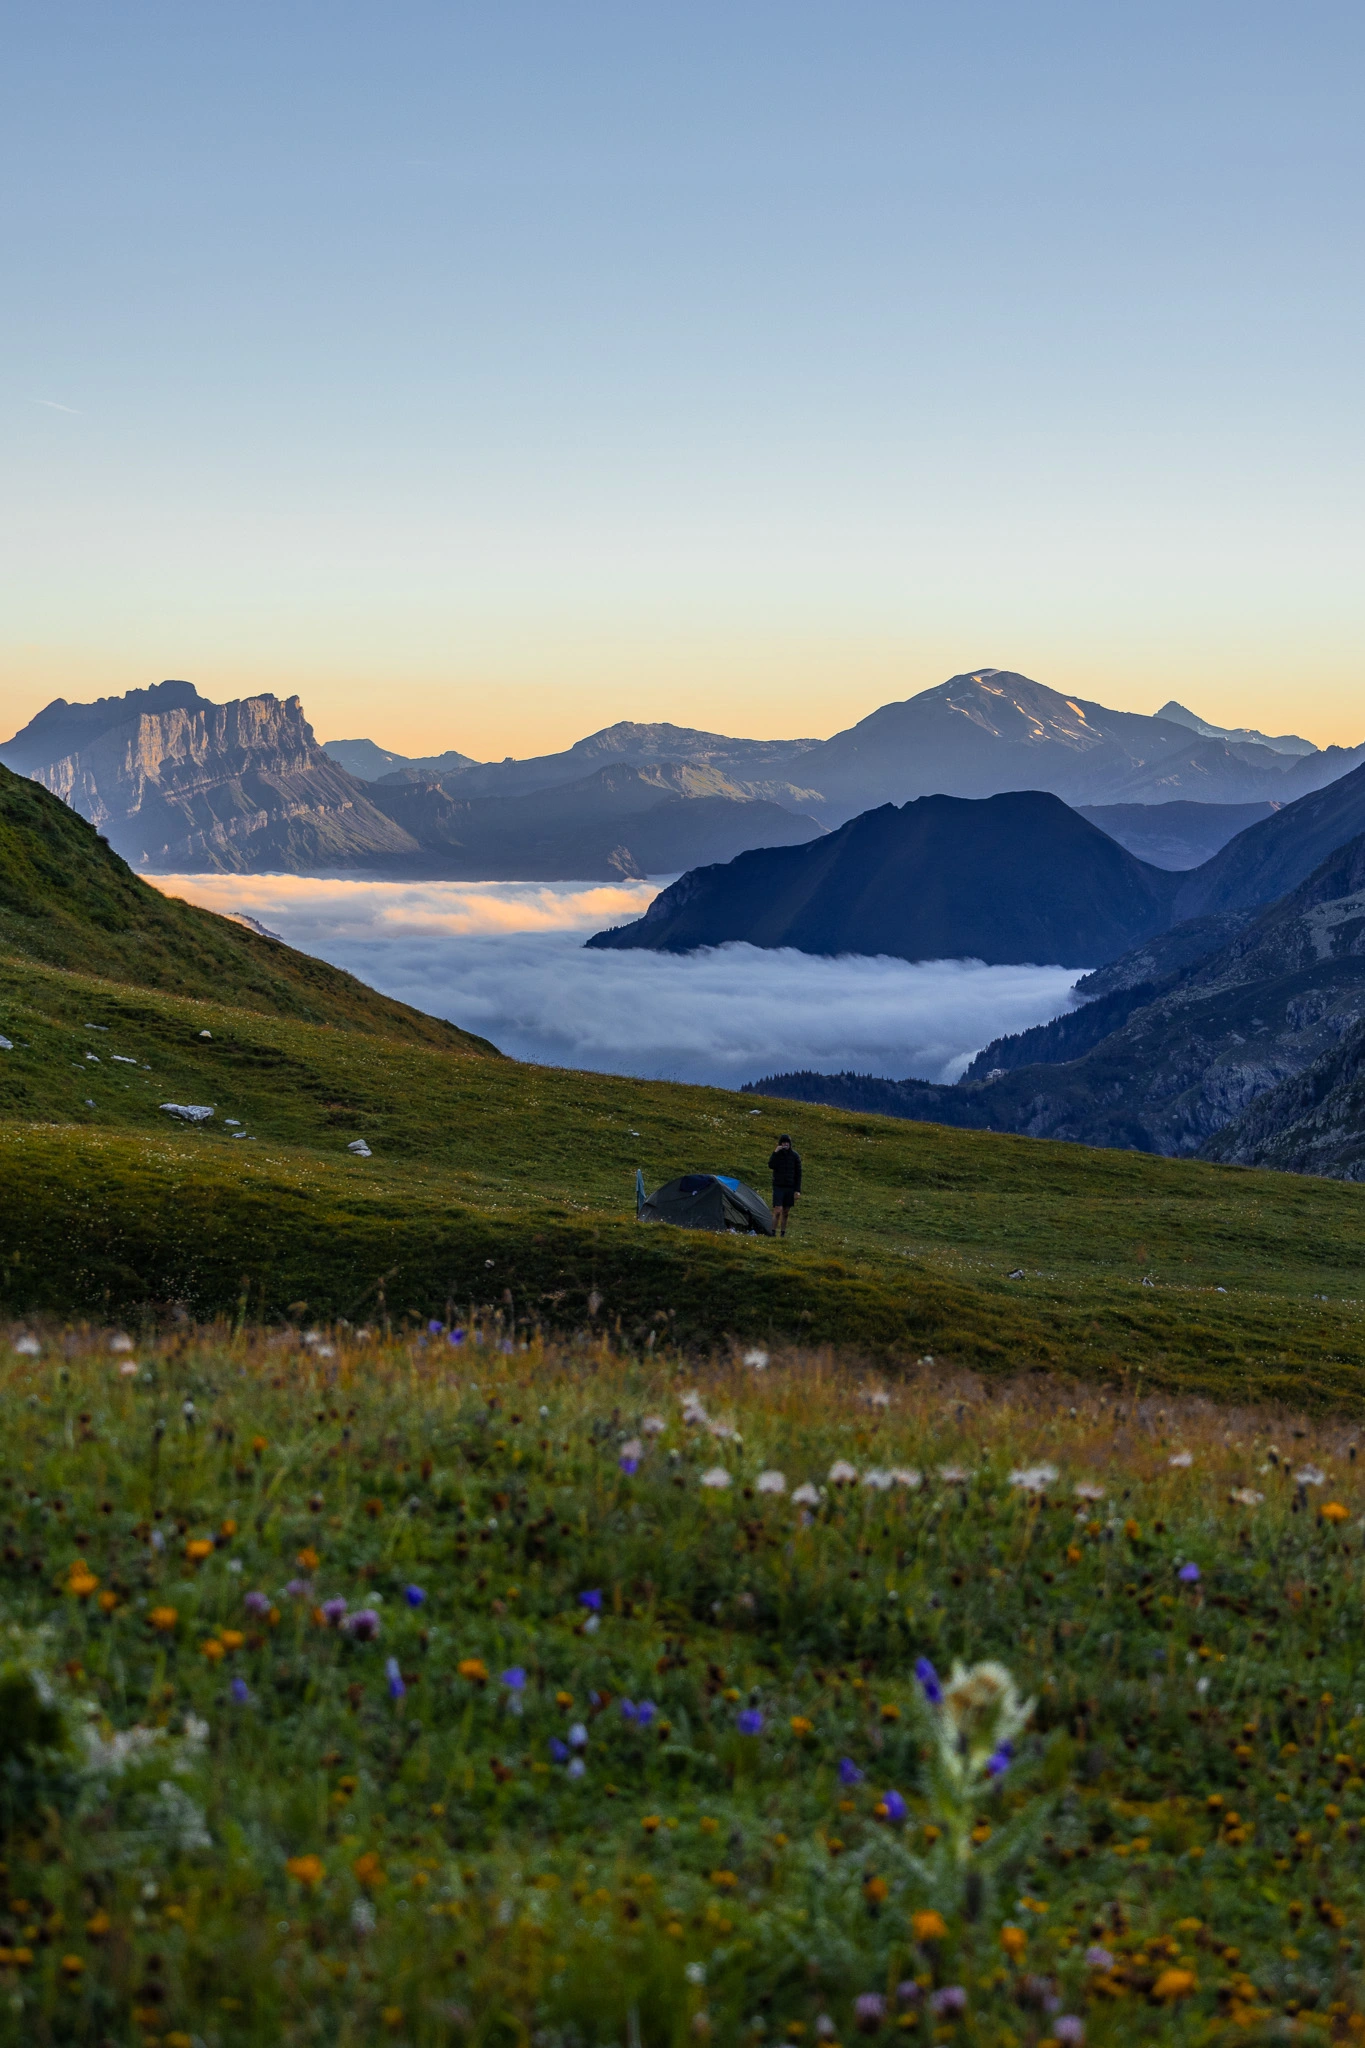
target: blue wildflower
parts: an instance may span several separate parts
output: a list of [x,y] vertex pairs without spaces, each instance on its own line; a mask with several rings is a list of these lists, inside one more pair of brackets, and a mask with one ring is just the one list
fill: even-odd
[[838,1767],[838,1775],[841,1783],[848,1788],[863,1782],[865,1774],[850,1758],[845,1757],[840,1760]]
[[600,1590],[594,1589],[581,1592],[578,1597],[578,1602],[595,1613],[600,1612],[602,1605],[602,1594]]
[[245,1705],[249,1703],[251,1697],[249,1688],[245,1680],[239,1676],[232,1680],[230,1688],[231,1697],[236,1704]]
[[1011,1742],[1004,1740],[1000,1744],[987,1761],[986,1768],[986,1775],[992,1778],[999,1777],[1008,1767],[1013,1757],[1013,1748]]
[[390,1656],[386,1663],[386,1673],[389,1695],[395,1702],[405,1697],[406,1688],[397,1659]]
[[933,1706],[939,1705],[943,1698],[942,1686],[934,1666],[927,1657],[920,1657],[915,1664],[915,1676],[920,1685],[929,1704]]
[[638,1703],[636,1710],[636,1716],[637,1724],[643,1728],[649,1726],[658,1711],[654,1702],[645,1700]]
[[897,1824],[904,1821],[908,1812],[908,1807],[902,1795],[894,1788],[884,1794],[880,1804],[888,1820]]
[[1179,1569],[1178,1578],[1183,1584],[1195,1584],[1201,1579],[1201,1572],[1199,1566],[1192,1562],[1188,1562]]
[[552,1759],[557,1763],[563,1763],[567,1761],[570,1753],[568,1747],[561,1739],[555,1737],[550,1739],[549,1748]]
[[751,1708],[741,1711],[737,1718],[737,1725],[740,1733],[749,1736],[756,1736],[761,1732],[764,1725],[764,1717],[758,1709]]
[[427,1596],[424,1589],[414,1584],[409,1584],[404,1591],[404,1598],[410,1608],[419,1608],[424,1604]]
[[524,1667],[514,1666],[509,1668],[502,1673],[500,1682],[505,1686],[514,1691],[519,1691],[524,1688],[526,1681],[526,1673]]

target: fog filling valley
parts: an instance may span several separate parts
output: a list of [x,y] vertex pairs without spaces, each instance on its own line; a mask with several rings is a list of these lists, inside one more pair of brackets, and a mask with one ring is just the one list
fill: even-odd
[[481,1034],[514,1058],[545,1064],[732,1087],[764,1075],[803,1069],[954,1081],[982,1044],[1067,1011],[1077,970],[1045,965],[991,967],[972,961],[907,962],[885,957],[820,957],[735,943],[689,956],[583,950],[587,934],[640,916],[663,883],[583,884],[428,882],[412,884],[275,875],[245,877],[213,874],[149,877],[160,889],[222,913],[242,912],[297,948],[346,969],[379,991]]

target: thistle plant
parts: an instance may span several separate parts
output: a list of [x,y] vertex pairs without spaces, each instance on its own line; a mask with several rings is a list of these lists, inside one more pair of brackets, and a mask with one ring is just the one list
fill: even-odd
[[1000,1663],[984,1662],[969,1667],[957,1662],[946,1685],[928,1659],[921,1657],[915,1667],[928,1742],[927,1787],[940,1837],[923,1871],[941,1902],[960,1909],[969,1921],[982,1917],[993,1880],[1019,1859],[1040,1832],[1049,1802],[1040,1798],[1031,1801],[1000,1828],[981,1818],[981,1806],[1013,1763],[1015,1742],[1030,1721],[1035,1702],[1021,1699],[1012,1674]]

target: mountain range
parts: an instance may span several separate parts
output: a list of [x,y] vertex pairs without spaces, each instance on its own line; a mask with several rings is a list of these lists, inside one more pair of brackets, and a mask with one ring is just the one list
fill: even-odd
[[[1175,902],[1199,905],[1199,914],[1155,935],[1076,985],[1083,1006],[1052,1022],[985,1047],[954,1086],[862,1076],[781,1075],[752,1084],[756,1092],[952,1125],[1365,1180],[1365,768],[1343,783],[1326,827],[1318,794],[1250,828],[1194,877],[1178,878]],[[1354,834],[1318,860],[1318,835],[1353,824]],[[1291,886],[1268,904],[1256,894],[1288,878]]]
[[297,697],[253,696],[217,706],[181,680],[77,705],[57,698],[0,749],[0,762],[43,783],[94,824],[133,865],[147,871],[223,869],[529,879],[587,879],[663,873],[713,864],[748,848],[803,844],[866,811],[928,795],[980,798],[1028,788],[1059,795],[1145,863],[1171,869],[1196,867],[1259,808],[1261,814],[1335,781],[1365,758],[1365,747],[1315,749],[1304,739],[1213,726],[1173,701],[1154,717],[1110,710],[1006,670],[978,669],[879,710],[828,740],[742,740],[665,723],[620,722],[551,755],[481,763],[458,751],[406,758],[364,738],[319,745]]

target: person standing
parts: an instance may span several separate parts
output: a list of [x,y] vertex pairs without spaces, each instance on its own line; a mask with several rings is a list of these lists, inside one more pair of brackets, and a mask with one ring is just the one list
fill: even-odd
[[800,1155],[794,1150],[790,1136],[782,1133],[768,1163],[773,1183],[772,1207],[778,1235],[785,1238],[789,1217],[802,1188],[802,1163]]

